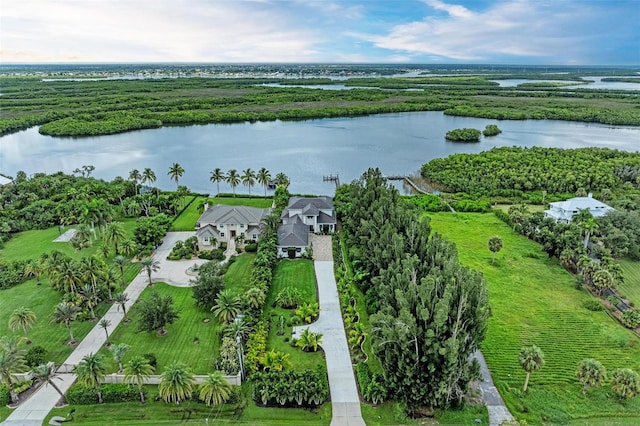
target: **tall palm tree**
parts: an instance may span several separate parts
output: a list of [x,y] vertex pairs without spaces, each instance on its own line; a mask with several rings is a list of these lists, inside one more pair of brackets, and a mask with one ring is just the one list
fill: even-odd
[[143,184],[148,182],[148,183],[152,184],[157,180],[156,176],[154,172],[151,168],[145,168],[142,174],[141,182],[143,183]]
[[140,262],[140,263],[143,268],[147,273],[148,276],[149,286],[152,286],[151,276],[153,272],[157,272],[159,270],[160,266],[160,262],[156,260],[155,260],[151,257],[144,257]]
[[41,276],[44,271],[44,267],[43,263],[37,260],[31,260],[25,265],[23,274],[25,278],[30,278],[32,277],[36,279],[37,285],[41,285]]
[[185,171],[182,166],[178,163],[174,163],[170,168],[168,174],[171,178],[171,179],[175,181],[176,185],[179,186],[179,178],[183,175]]
[[226,177],[223,171],[219,168],[215,168],[212,172],[211,170],[210,180],[213,184],[214,181],[217,185],[217,195],[215,196],[219,196],[220,191],[219,188],[219,183],[222,181],[226,181]]
[[208,405],[220,405],[227,401],[231,394],[232,387],[224,378],[220,371],[215,371],[209,374],[205,380],[199,385],[199,398]]
[[50,262],[51,268],[49,273],[50,281],[55,288],[66,293],[72,293],[76,294],[78,291],[78,286],[83,280],[81,267],[78,262],[68,256],[62,255],[56,259],[51,257]]
[[142,180],[142,176],[140,172],[136,169],[135,168],[130,171],[129,176],[129,180],[133,181],[134,183],[135,193],[138,194],[138,183]]
[[115,360],[118,364],[119,369],[118,372],[122,372],[123,370],[122,360],[131,347],[123,342],[118,344],[114,345],[109,348]]
[[264,194],[266,198],[267,187],[269,183],[271,180],[271,176],[269,172],[266,168],[262,167],[257,173],[256,177],[257,177],[258,184],[259,182],[264,188]]
[[523,347],[521,350],[519,357],[519,362],[521,366],[526,373],[526,377],[523,388],[523,392],[526,392],[528,385],[530,374],[535,371],[540,370],[544,364],[544,354],[540,348],[535,345],[531,345],[533,346]]
[[227,174],[226,179],[226,180],[232,188],[234,196],[235,198],[236,192],[235,194],[235,189],[238,185],[240,182],[240,177],[236,169],[230,169]]
[[215,316],[221,321],[225,323],[229,323],[237,316],[240,311],[242,304],[241,298],[232,293],[229,289],[226,289],[221,291],[216,299],[216,304],[211,309]]
[[56,306],[52,316],[52,321],[56,323],[60,323],[64,324],[67,328],[69,332],[70,336],[70,342],[74,343],[75,341],[72,330],[71,326],[71,322],[75,320],[80,312],[80,308],[70,303],[66,302],[61,302]]
[[598,361],[590,358],[582,360],[578,365],[577,373],[576,374],[579,382],[583,384],[583,394],[585,396],[589,387],[599,387],[606,380],[607,376],[605,367]]
[[116,222],[111,222],[106,225],[104,234],[103,236],[105,244],[113,244],[115,253],[117,256],[119,253],[119,245],[123,243],[127,239],[127,235],[123,227],[122,223]]
[[154,367],[150,364],[148,359],[142,356],[135,356],[124,367],[124,371],[125,375],[124,379],[125,383],[136,383],[140,394],[141,403],[145,402],[143,385],[145,380],[154,372]]
[[97,289],[93,287],[90,284],[86,284],[80,289],[80,293],[90,311],[92,318],[96,318],[95,314],[94,309],[99,303],[100,299]]
[[80,276],[81,282],[88,282],[94,290],[97,290],[100,283],[105,280],[106,270],[106,264],[101,258],[96,255],[91,255],[93,256],[86,257],[81,260],[79,266],[81,277]]
[[255,172],[250,168],[248,168],[243,171],[243,175],[241,176],[241,180],[243,185],[248,187],[249,189],[249,198],[251,195],[251,187],[254,186],[256,177]]
[[108,345],[109,343],[109,338],[108,327],[112,326],[111,325],[111,321],[105,318],[102,318],[98,324],[100,327],[104,329],[106,337],[106,341]]
[[126,302],[130,300],[127,294],[125,293],[119,293],[114,295],[113,299],[115,303],[119,305],[119,306],[123,311],[124,316],[124,320],[127,320]]
[[102,404],[102,393],[100,387],[101,382],[107,370],[105,359],[101,354],[95,353],[91,353],[83,357],[81,361],[75,366],[73,370],[77,377],[79,383],[91,388],[94,388],[98,396],[98,402]]
[[187,399],[191,398],[195,385],[195,380],[191,372],[186,365],[179,363],[173,363],[165,368],[160,378],[160,383],[158,389],[159,394],[165,402],[174,402],[177,404]]
[[125,256],[121,255],[118,255],[114,257],[113,261],[120,271],[120,273],[121,287],[124,288],[126,283],[125,284],[124,269],[127,264],[127,260]]
[[288,187],[290,183],[289,179],[287,175],[281,172],[276,175],[275,180],[277,185],[285,187]]
[[31,370],[32,377],[38,381],[43,382],[47,385],[51,384],[55,390],[59,393],[63,401],[65,401],[65,395],[52,380],[58,378],[56,379],[62,380],[62,378],[56,375],[55,366],[53,363],[48,363],[39,365]]
[[27,368],[24,357],[25,351],[19,347],[24,340],[24,337],[8,336],[3,336],[0,340],[0,384],[6,385],[9,389],[12,402],[17,401],[17,395],[14,390],[14,383],[18,380],[13,376],[17,373],[21,373],[25,372]]
[[8,326],[13,331],[20,329],[24,332],[25,338],[27,343],[31,342],[28,337],[28,329],[31,328],[37,319],[36,315],[30,308],[24,307],[19,307],[14,310],[9,319]]

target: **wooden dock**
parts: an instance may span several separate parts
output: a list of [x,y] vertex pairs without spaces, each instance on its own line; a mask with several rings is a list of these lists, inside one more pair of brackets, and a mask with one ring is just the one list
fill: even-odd
[[340,182],[339,177],[336,173],[336,175],[329,174],[331,175],[323,176],[323,182],[335,182],[336,187],[340,186]]

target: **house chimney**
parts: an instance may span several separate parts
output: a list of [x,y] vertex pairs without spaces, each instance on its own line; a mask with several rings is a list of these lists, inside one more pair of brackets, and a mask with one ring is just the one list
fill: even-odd
[[206,212],[207,211],[209,206],[208,202],[205,202],[203,206],[204,210],[202,211]]
[[593,198],[593,193],[589,192],[587,196],[589,198]]

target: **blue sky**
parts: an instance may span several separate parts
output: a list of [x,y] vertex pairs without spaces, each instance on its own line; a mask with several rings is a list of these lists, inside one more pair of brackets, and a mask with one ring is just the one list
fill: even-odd
[[463,0],[69,0],[0,0],[0,62],[319,62],[342,63],[458,63],[604,65],[640,65],[640,0]]

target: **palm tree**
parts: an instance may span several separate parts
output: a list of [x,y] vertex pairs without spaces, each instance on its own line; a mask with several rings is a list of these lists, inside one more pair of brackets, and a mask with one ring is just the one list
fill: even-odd
[[195,380],[193,375],[185,365],[180,363],[173,363],[165,368],[160,378],[160,383],[158,389],[159,396],[162,397],[165,402],[174,402],[177,404],[187,399],[191,398],[195,385]]
[[502,248],[502,244],[503,246],[502,240],[500,237],[494,236],[489,239],[488,244],[490,251],[493,253],[492,260],[491,264],[493,265],[495,260],[495,256],[497,252],[499,252]]
[[591,235],[596,232],[599,228],[595,218],[591,217],[578,225],[582,228],[584,233],[583,248],[587,249]]
[[84,356],[81,361],[75,366],[73,370],[76,375],[79,383],[88,387],[94,388],[98,396],[98,402],[102,404],[102,393],[100,388],[100,384],[107,370],[104,357],[100,354],[89,353],[91,354]]
[[74,339],[71,326],[71,322],[75,320],[80,312],[80,308],[70,303],[66,302],[61,302],[56,306],[54,311],[52,315],[52,321],[56,323],[60,323],[64,324],[67,328],[69,332],[70,336],[70,342],[75,344],[75,339]]
[[115,360],[118,364],[119,369],[118,372],[122,372],[123,369],[122,360],[124,356],[130,350],[130,346],[124,343],[121,343],[114,345],[109,348]]
[[226,180],[226,177],[223,171],[219,168],[215,168],[212,172],[211,170],[210,180],[213,184],[213,182],[217,183],[217,195],[215,196],[219,196],[220,191],[219,188],[219,183]]
[[243,171],[243,175],[241,177],[242,183],[244,186],[248,186],[249,190],[249,198],[251,195],[251,187],[255,184],[255,180],[256,176],[254,171],[250,168],[248,168]]
[[135,193],[138,194],[138,182],[142,180],[142,176],[138,170],[136,169],[132,169],[129,174],[129,180],[130,180],[134,182]]
[[199,385],[199,398],[208,405],[220,405],[227,401],[231,394],[232,387],[224,378],[220,371],[216,371],[209,374],[205,380]]
[[226,325],[223,329],[223,335],[231,337],[235,340],[238,336],[243,340],[247,339],[249,332],[250,334],[251,328],[241,319],[239,320],[233,321]]
[[244,297],[244,303],[246,307],[254,309],[258,309],[262,307],[266,299],[265,291],[257,287],[253,287],[245,292]]
[[7,386],[9,389],[12,402],[17,401],[17,396],[14,390],[14,383],[17,381],[13,374],[19,373],[23,373],[27,368],[24,357],[24,350],[20,349],[20,345],[24,339],[23,337],[9,336],[3,336],[0,340],[0,383]]
[[95,314],[94,309],[99,303],[99,297],[97,289],[93,287],[89,284],[85,284],[80,290],[80,293],[90,311],[92,318],[96,318]]
[[43,382],[47,385],[51,384],[61,397],[64,402],[65,400],[65,395],[52,380],[56,378],[62,381],[62,378],[56,375],[55,366],[53,363],[48,363],[46,364],[42,364],[32,369],[31,372],[33,378],[40,382]]
[[137,253],[138,247],[138,246],[137,242],[133,239],[129,239],[125,240],[122,244],[120,248],[123,254],[130,257]]
[[271,176],[269,172],[266,168],[262,167],[257,173],[256,177],[257,177],[258,184],[259,182],[264,188],[264,194],[266,198],[266,196],[267,186],[271,180]]
[[41,276],[44,271],[44,266],[42,262],[34,260],[31,260],[25,265],[23,274],[25,278],[29,278],[33,277],[36,279],[37,285],[41,285]]
[[277,185],[279,186],[288,187],[290,183],[289,179],[286,174],[285,174],[281,172],[276,175],[275,180]]
[[234,197],[235,197],[236,193],[235,194],[235,189],[238,185],[240,182],[240,177],[238,174],[236,169],[232,169],[228,171],[227,175],[226,180],[232,188]]
[[149,282],[148,286],[152,286],[151,276],[153,272],[157,272],[160,268],[160,262],[156,260],[155,260],[151,257],[144,257],[140,262],[140,263],[147,273]]
[[544,354],[540,348],[535,345],[530,346],[522,348],[519,357],[519,362],[521,366],[526,373],[526,378],[524,383],[523,392],[526,392],[527,390],[529,379],[532,372],[540,370],[544,364]]
[[109,338],[108,327],[111,326],[111,321],[105,318],[103,318],[98,324],[100,327],[104,329],[106,337],[106,341],[108,345],[109,343]]
[[296,343],[296,346],[300,347],[303,351],[307,352],[309,351],[316,352],[322,340],[322,333],[315,333],[310,331],[307,327],[302,333]]
[[215,306],[210,309],[219,320],[225,323],[229,323],[237,316],[240,311],[242,304],[241,298],[233,294],[229,289],[225,289],[218,294]]
[[183,175],[185,171],[179,163],[174,163],[170,168],[168,174],[171,178],[171,179],[175,181],[177,186],[179,186],[179,178]]
[[600,362],[594,359],[583,359],[578,365],[578,369],[576,374],[578,379],[583,385],[583,394],[585,396],[589,387],[597,387],[603,384],[606,379],[606,369]]
[[127,295],[126,293],[119,293],[114,295],[113,299],[115,303],[119,305],[118,309],[122,308],[124,316],[124,320],[127,320],[126,302],[130,300]]
[[142,356],[135,356],[124,367],[124,371],[125,375],[124,379],[125,383],[136,383],[138,387],[140,395],[141,403],[145,402],[143,385],[145,380],[154,372],[154,367],[150,364],[148,359]]
[[127,236],[122,224],[118,222],[112,222],[106,225],[105,231],[103,236],[105,244],[114,244],[114,251],[117,256],[119,254],[118,245],[123,243],[127,238]]
[[612,391],[620,398],[624,400],[630,399],[640,394],[640,375],[636,372],[629,368],[623,368],[613,371],[611,378]]
[[154,172],[151,168],[145,168],[142,174],[142,178],[141,181],[143,184],[148,182],[152,184],[157,180],[156,176]]
[[37,319],[36,315],[31,309],[24,307],[19,307],[14,310],[9,319],[8,326],[13,331],[20,329],[24,332],[25,338],[27,343],[31,342],[28,337],[28,329],[31,328]]
[[123,288],[125,287],[124,268],[127,264],[127,260],[124,256],[120,255],[116,255],[113,260],[114,264],[118,267],[120,271],[121,287]]

